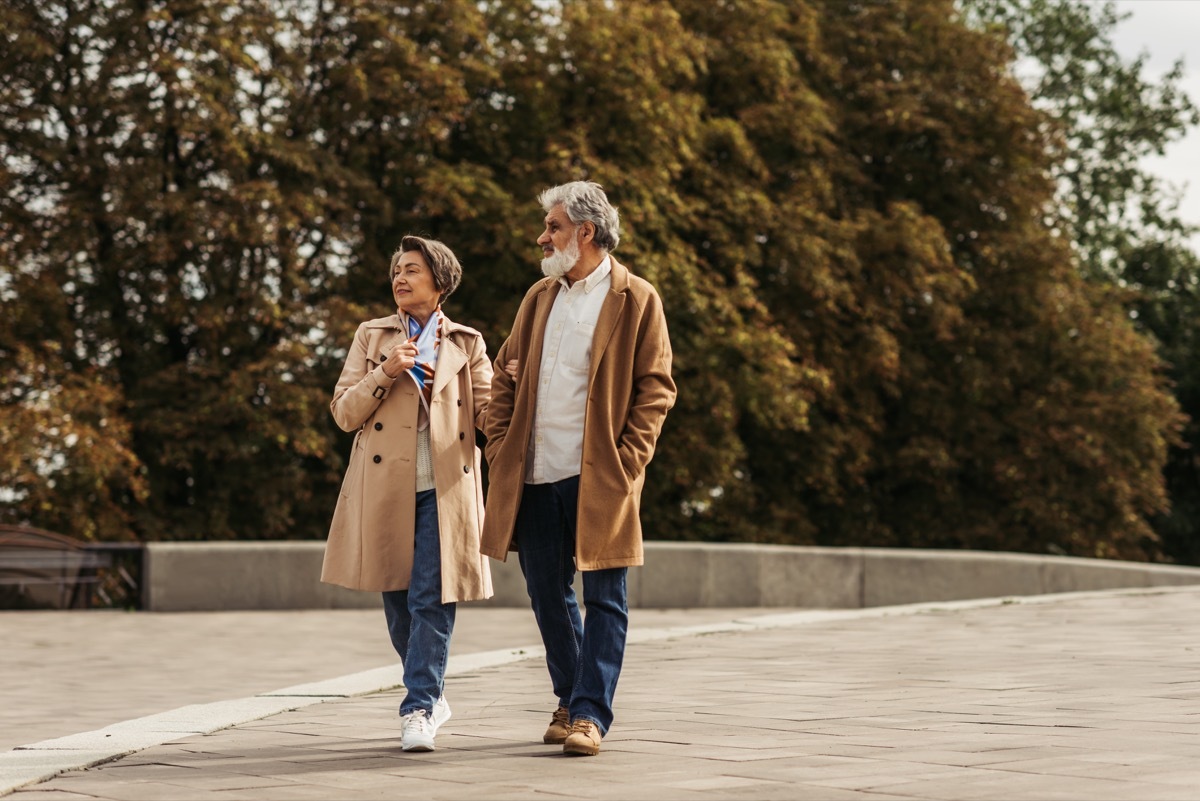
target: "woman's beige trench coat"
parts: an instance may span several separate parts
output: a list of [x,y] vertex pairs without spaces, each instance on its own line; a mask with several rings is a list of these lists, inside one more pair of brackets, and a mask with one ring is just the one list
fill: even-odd
[[[335,421],[344,431],[357,431],[328,538],[321,581],[358,590],[387,591],[408,589],[413,563],[419,390],[407,371],[393,380],[382,370],[383,352],[394,339],[405,336],[400,316],[393,315],[360,324],[330,405]],[[479,551],[484,505],[475,430],[482,422],[488,403],[492,373],[482,335],[473,329],[454,323],[444,316],[432,391],[430,433],[438,511],[443,603],[485,599],[493,594],[489,562]]]

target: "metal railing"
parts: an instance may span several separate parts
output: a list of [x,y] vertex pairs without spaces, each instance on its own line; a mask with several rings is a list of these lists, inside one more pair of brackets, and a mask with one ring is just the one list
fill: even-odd
[[0,525],[0,608],[82,608],[128,604],[130,598],[137,600],[138,582],[130,568],[132,558],[140,563],[141,543],[86,543],[61,534],[26,526]]

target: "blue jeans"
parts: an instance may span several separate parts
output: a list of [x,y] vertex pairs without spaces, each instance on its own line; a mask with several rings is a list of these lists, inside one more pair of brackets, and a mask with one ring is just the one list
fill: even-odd
[[581,718],[593,721],[605,735],[613,720],[612,704],[622,665],[628,626],[626,567],[583,572],[583,591],[587,622],[582,621],[572,584],[576,570],[574,560],[579,480],[577,476],[549,484],[525,484],[516,522],[518,555],[531,603],[547,654],[546,658],[552,684],[560,705],[568,708],[572,720]]
[[383,592],[384,611],[392,644],[402,660],[404,684],[407,692],[400,706],[400,715],[406,715],[421,708],[431,715],[434,703],[442,695],[450,642],[455,620],[456,603],[441,603],[441,565],[436,490],[417,492],[414,532],[414,555],[409,590]]

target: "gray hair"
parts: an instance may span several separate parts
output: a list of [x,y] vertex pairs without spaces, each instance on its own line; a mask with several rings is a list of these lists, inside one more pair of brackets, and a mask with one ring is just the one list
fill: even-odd
[[546,213],[561,205],[569,218],[576,226],[584,222],[591,222],[595,227],[594,243],[602,250],[608,253],[616,249],[620,239],[620,222],[617,208],[611,205],[600,184],[589,181],[575,181],[553,187],[542,192],[538,199]]
[[402,237],[400,246],[391,257],[389,272],[389,280],[393,278],[402,253],[414,251],[419,252],[429,266],[432,273],[435,285],[441,294],[439,302],[444,300],[459,286],[462,275],[461,264],[451,249],[440,241],[411,235]]

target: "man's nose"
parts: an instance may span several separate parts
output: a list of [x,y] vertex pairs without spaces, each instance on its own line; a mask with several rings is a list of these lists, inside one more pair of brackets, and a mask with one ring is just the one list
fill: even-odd
[[539,236],[537,240],[537,244],[544,246],[551,241],[551,239],[548,232],[543,232],[543,234]]

